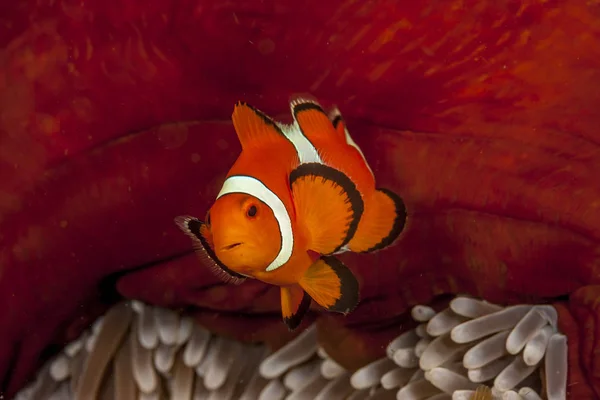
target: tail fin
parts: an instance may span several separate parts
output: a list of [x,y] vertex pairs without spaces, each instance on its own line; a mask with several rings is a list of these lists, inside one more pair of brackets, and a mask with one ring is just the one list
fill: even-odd
[[380,250],[393,244],[403,230],[406,222],[406,210],[404,202],[398,195],[391,191],[386,189],[377,189],[370,198],[365,201],[365,208],[356,232],[353,238],[347,245],[348,249],[354,252],[372,252]]

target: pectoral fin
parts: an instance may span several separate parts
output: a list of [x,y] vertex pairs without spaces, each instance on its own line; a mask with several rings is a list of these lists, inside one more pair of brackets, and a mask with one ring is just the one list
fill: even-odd
[[352,311],[357,305],[359,301],[359,285],[357,279],[350,270],[339,260],[332,256],[323,256],[313,264],[309,268],[299,282],[303,289],[307,292],[310,297],[327,310],[346,314]]
[[235,284],[239,284],[245,281],[246,277],[233,271],[220,261],[213,250],[212,237],[208,228],[205,223],[196,218],[189,216],[180,216],[175,218],[176,225],[186,234],[192,239],[193,246],[202,264],[207,266],[220,278],[226,282],[231,282]]

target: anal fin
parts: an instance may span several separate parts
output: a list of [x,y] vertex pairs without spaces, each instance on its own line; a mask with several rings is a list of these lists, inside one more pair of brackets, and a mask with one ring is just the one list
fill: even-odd
[[403,200],[393,192],[386,189],[377,189],[370,198],[365,201],[365,210],[354,236],[347,246],[348,249],[354,252],[371,252],[380,250],[391,245],[397,239],[404,228],[406,220],[406,209]]
[[290,184],[296,211],[298,218],[306,227],[310,236],[308,248],[320,254],[330,254],[334,253],[347,244],[354,234],[358,226],[364,207],[362,198],[355,185],[344,173],[328,166],[316,163],[307,163],[296,168],[290,175]]
[[284,286],[280,287],[282,315],[283,319],[289,330],[293,330],[298,327],[309,308],[311,301],[311,299],[307,293],[298,285],[294,285],[292,286]]
[[360,297],[359,292],[359,285],[357,280],[353,273],[341,261],[334,257],[330,256],[324,256],[311,265],[299,282],[303,289],[307,292],[310,297],[327,310],[346,314],[352,311],[357,306]]

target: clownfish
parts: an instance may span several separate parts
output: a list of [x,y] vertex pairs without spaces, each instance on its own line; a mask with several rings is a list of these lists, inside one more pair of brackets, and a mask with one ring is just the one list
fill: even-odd
[[282,318],[291,331],[298,326],[313,300],[327,310],[346,314],[354,310],[359,301],[359,284],[353,272],[333,255],[345,252],[374,252],[393,244],[403,230],[406,219],[406,210],[403,200],[392,191],[376,187],[374,175],[361,150],[352,139],[337,107],[327,114],[316,101],[297,97],[289,103],[294,122],[288,125],[275,121],[257,109],[243,102],[236,103],[232,116],[233,125],[243,150],[227,175],[221,189],[203,221],[191,216],[180,216],[175,219],[176,224],[193,239],[197,251],[224,280],[239,284],[247,278],[253,278],[280,287]]
[[488,386],[484,385],[479,385],[476,390],[471,397],[470,400],[493,400],[493,395],[492,391]]

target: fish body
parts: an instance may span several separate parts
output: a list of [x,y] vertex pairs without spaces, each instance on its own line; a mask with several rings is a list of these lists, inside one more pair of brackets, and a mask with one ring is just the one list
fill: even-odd
[[279,123],[246,103],[237,103],[231,118],[242,147],[242,152],[228,173],[215,202],[208,212],[204,222],[190,216],[178,217],[175,222],[194,239],[199,253],[209,259],[222,276],[237,283],[248,277],[281,287],[282,318],[291,330],[296,327],[309,307],[311,298],[326,309],[343,313],[351,312],[359,302],[359,285],[351,271],[333,255],[345,252],[373,252],[391,245],[399,236],[405,224],[406,212],[402,199],[391,191],[376,187],[374,175],[362,152],[350,136],[339,111],[335,108],[328,116],[316,101],[298,98],[291,101],[290,106],[294,120],[291,125]]

